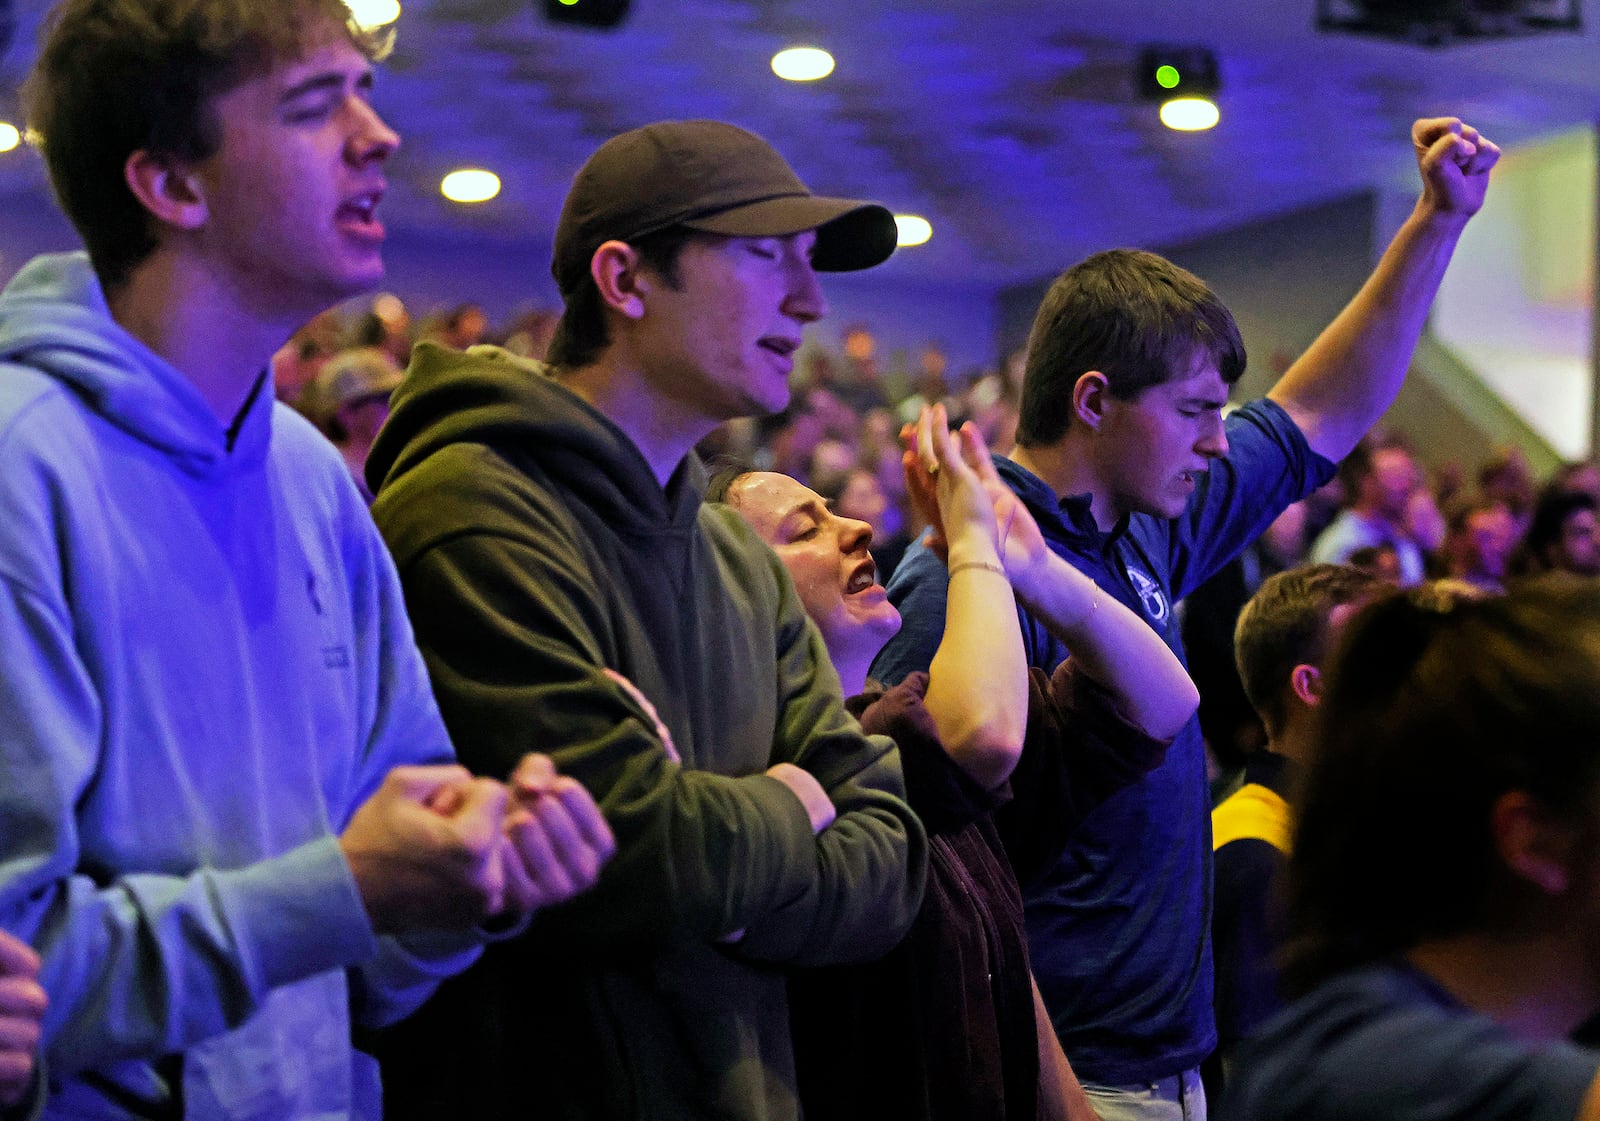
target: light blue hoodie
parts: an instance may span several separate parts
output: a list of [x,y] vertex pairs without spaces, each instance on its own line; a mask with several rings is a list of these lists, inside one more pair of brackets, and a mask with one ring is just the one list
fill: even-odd
[[452,754],[406,619],[393,567],[337,452],[262,384],[231,439],[186,379],[113,322],[85,256],[36,258],[0,295],[0,923],[38,948],[50,1002],[43,1047],[51,1083],[46,1117],[129,1118],[173,1110],[169,1076],[180,1069],[186,1117],[275,1120],[377,1116],[375,1068],[350,1046],[350,1025],[387,1023],[416,1007],[439,978],[466,966],[475,952],[464,935],[377,939],[334,837],[394,764],[447,761]]

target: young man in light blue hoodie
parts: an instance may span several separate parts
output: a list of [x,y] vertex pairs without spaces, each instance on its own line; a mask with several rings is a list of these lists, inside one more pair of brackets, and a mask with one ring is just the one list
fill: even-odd
[[33,260],[0,296],[0,925],[36,948],[49,1004],[42,1031],[48,1117],[362,1118],[379,1114],[375,1067],[351,1049],[351,1029],[399,1019],[476,955],[485,923],[568,897],[593,880],[612,842],[590,798],[540,756],[526,757],[506,786],[455,767],[387,554],[335,450],[272,395],[267,359],[302,321],[381,278],[383,164],[398,140],[368,102],[376,45],[351,29],[340,0],[68,0],[54,13],[29,96],[55,190],[89,252]]

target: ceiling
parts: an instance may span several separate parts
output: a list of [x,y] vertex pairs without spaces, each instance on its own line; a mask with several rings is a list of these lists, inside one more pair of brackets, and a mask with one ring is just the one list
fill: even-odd
[[[405,0],[398,46],[380,81],[376,103],[404,137],[383,211],[391,230],[475,243],[546,244],[567,183],[588,152],[614,132],[666,117],[717,116],[757,130],[776,144],[815,191],[868,197],[930,218],[935,232],[928,246],[901,252],[888,268],[906,280],[990,286],[1047,275],[1087,252],[1113,244],[1167,245],[1367,187],[1410,188],[1409,122],[1417,115],[1458,113],[1506,145],[1600,120],[1600,0],[1584,0],[1586,32],[1436,49],[1313,32],[1313,0],[690,0],[634,0],[630,20],[613,33],[550,26],[530,0]],[[1222,72],[1221,125],[1202,135],[1170,133],[1133,94],[1130,73],[1139,46],[1153,42],[1203,44],[1218,52]],[[768,68],[773,51],[796,42],[825,46],[839,61],[832,77],[807,86],[781,82]],[[444,202],[436,188],[443,173],[460,165],[490,166],[506,183],[500,198],[469,210]],[[42,3],[18,0],[19,35],[4,60],[3,77],[13,86],[29,62]],[[26,152],[0,160],[0,192],[43,186],[37,158]]]

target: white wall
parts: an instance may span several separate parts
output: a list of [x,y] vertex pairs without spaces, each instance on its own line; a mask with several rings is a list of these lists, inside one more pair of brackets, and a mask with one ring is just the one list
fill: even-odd
[[1566,458],[1582,458],[1590,453],[1591,344],[1596,246],[1596,143],[1594,130],[1581,129],[1507,153],[1497,169],[1484,211],[1467,227],[1435,306],[1433,324],[1436,333]]

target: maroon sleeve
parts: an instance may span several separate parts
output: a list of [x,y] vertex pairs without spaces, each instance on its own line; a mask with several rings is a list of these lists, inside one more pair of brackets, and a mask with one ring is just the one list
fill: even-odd
[[871,683],[868,691],[846,703],[868,733],[890,736],[899,748],[906,782],[907,801],[932,836],[953,833],[994,810],[1010,796],[1005,789],[986,791],[948,755],[925,703],[928,675],[918,671],[890,689]]
[[1029,714],[1022,756],[1011,780],[1012,800],[997,813],[997,824],[1020,883],[1027,884],[1034,876],[1054,865],[1069,837],[1095,807],[1160,764],[1171,741],[1149,737],[1123,714],[1114,695],[1087,675],[1069,658],[1049,676],[1037,668],[1030,670]]

